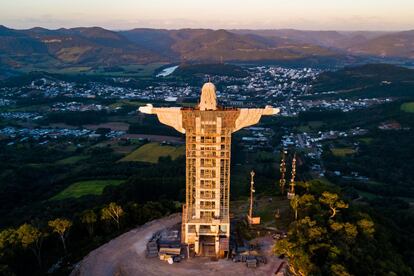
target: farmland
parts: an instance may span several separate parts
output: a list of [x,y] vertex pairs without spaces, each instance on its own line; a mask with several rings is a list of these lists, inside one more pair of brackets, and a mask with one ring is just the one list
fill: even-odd
[[56,195],[51,198],[51,200],[61,200],[71,198],[79,198],[83,196],[90,195],[101,195],[105,187],[110,186],[118,185],[124,182],[121,180],[90,180],[88,181],[84,181],[76,182],[72,184],[68,187]]
[[401,105],[401,110],[405,112],[412,113],[414,113],[414,102],[408,102]]
[[351,148],[335,148],[331,149],[331,150],[334,156],[342,157],[356,153],[355,152],[355,150]]
[[177,146],[164,145],[157,143],[149,143],[140,147],[122,159],[120,161],[133,161],[153,163],[157,163],[160,157],[170,156],[173,160],[180,156],[185,154],[185,147],[181,146],[175,147]]

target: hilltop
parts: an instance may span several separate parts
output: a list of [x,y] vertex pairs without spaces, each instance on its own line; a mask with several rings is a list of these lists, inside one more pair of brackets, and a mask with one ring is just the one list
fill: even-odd
[[414,97],[413,89],[414,85],[414,70],[403,67],[387,64],[368,64],[360,66],[347,67],[334,71],[328,71],[320,74],[313,84],[313,93],[336,91],[334,93],[317,96],[323,98],[344,98],[363,97],[367,98],[378,97]]

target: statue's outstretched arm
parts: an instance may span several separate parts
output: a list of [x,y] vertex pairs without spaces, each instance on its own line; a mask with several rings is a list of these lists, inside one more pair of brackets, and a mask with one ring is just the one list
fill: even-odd
[[139,111],[142,113],[149,114],[156,114],[158,118],[159,121],[164,124],[172,127],[178,131],[185,134],[185,130],[182,125],[182,116],[181,109],[180,107],[160,108],[154,108],[152,104],[146,104],[148,105],[139,107]]
[[245,127],[253,125],[258,123],[261,117],[261,116],[268,115],[275,115],[279,113],[281,109],[277,108],[274,108],[270,106],[267,106],[263,109],[250,109],[244,108],[240,109],[240,114],[236,120],[235,125],[233,132],[237,131]]

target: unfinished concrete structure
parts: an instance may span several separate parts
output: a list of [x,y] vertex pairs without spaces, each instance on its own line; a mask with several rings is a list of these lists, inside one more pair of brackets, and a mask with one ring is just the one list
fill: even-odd
[[229,206],[230,198],[230,167],[231,145],[231,134],[245,127],[258,123],[262,115],[273,115],[278,113],[279,109],[267,106],[263,109],[230,108],[218,106],[216,97],[215,86],[209,82],[203,85],[199,104],[193,108],[176,107],[164,108],[154,108],[151,104],[138,108],[140,112],[148,114],[156,114],[160,122],[169,126],[186,135],[186,203],[183,207],[182,220],[182,242],[188,245],[198,255],[208,255],[223,256],[228,249],[230,232]]

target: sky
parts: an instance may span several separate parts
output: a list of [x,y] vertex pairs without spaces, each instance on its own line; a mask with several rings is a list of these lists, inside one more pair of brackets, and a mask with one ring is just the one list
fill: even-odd
[[187,0],[0,0],[0,25],[18,29],[35,27],[36,26],[54,29],[63,27],[98,26],[114,30],[138,28],[144,27],[173,29],[186,28],[239,29],[243,28],[256,29],[270,29],[291,28],[307,30],[405,30],[414,29],[414,0],[209,0],[205,1]]

